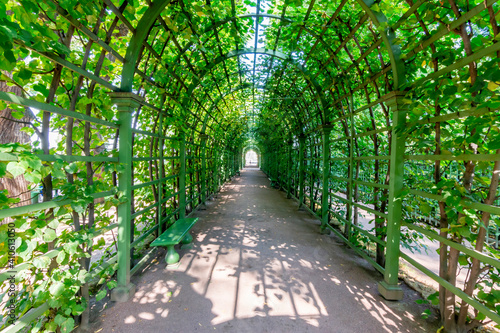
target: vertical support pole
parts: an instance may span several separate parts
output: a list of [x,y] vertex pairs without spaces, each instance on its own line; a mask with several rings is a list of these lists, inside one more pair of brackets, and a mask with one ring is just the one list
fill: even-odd
[[213,160],[213,169],[212,174],[213,172],[212,190],[214,193],[214,197],[216,197],[219,190],[219,170],[217,170],[218,162],[220,158],[219,153],[219,152],[216,147],[212,150]]
[[321,225],[320,229],[321,233],[329,233],[331,232],[326,230],[329,220],[329,189],[330,167],[330,134],[332,129],[332,125],[328,124],[322,126],[322,137],[323,141],[322,154],[323,169],[322,182],[322,201],[321,205],[322,209],[322,218]]
[[232,160],[231,158],[232,164],[232,174],[233,176],[236,175],[237,169],[237,156],[236,151],[233,151],[232,154]]
[[186,161],[185,138],[185,134],[181,128],[179,131],[179,157],[180,162],[179,179],[179,218],[181,219],[185,218],[186,206]]
[[[206,164],[207,168],[207,184],[208,192],[209,196],[213,194],[214,184],[214,174],[213,170],[214,170],[213,164],[215,161],[213,155],[213,149],[209,149],[209,153],[210,157],[205,160],[210,161],[212,162]],[[206,150],[206,145],[205,147],[205,152]]]
[[306,137],[302,135],[300,136],[299,137],[299,209],[301,208],[304,203],[304,194],[305,190],[304,177],[305,172],[304,159],[305,141]]
[[352,228],[352,224],[354,220],[354,181],[354,170],[355,166],[354,157],[355,135],[354,119],[353,110],[354,110],[353,103],[353,99],[352,94],[349,105],[350,132],[349,130],[350,135],[348,139],[349,141],[349,161],[348,186],[347,198],[348,202],[346,209],[347,209],[347,222],[344,233],[346,238],[350,239]]
[[164,169],[164,149],[163,128],[163,112],[160,112],[158,129],[160,137],[158,140],[159,152],[159,161],[158,163],[159,167],[159,171],[158,173],[160,180],[157,187],[158,193],[158,208],[157,212],[158,218],[157,222],[158,224],[158,235],[161,235],[163,233],[162,226],[162,206],[163,186],[163,182],[161,179],[165,178]]
[[402,210],[402,199],[401,195],[403,188],[404,167],[405,137],[403,130],[406,123],[406,109],[403,101],[404,93],[396,91],[387,95],[387,100],[386,105],[390,107],[393,117],[391,143],[390,170],[388,215],[387,228],[386,262],[385,269],[384,280],[378,283],[378,288],[379,292],[385,299],[392,300],[400,300],[403,296],[403,292],[401,288],[398,284],[399,260],[400,252],[400,233]]
[[224,183],[228,181],[229,177],[229,153],[226,149],[225,154],[225,161],[224,166],[225,164],[224,177]]
[[287,198],[289,199],[293,196],[291,196],[292,176],[292,158],[293,142],[294,141],[290,140],[288,142],[288,152],[287,173]]
[[[309,172],[309,197],[310,207],[311,211],[316,212],[316,204],[314,200],[314,194],[315,176],[316,176],[314,172]],[[316,153],[315,145],[313,144],[309,148],[310,155],[307,161],[307,163],[309,171],[313,170],[315,167],[317,157],[315,153]],[[318,165],[318,170],[319,168],[319,163]]]
[[281,162],[280,164],[281,158],[281,145],[278,145],[277,148],[275,155],[276,165],[276,178],[279,190],[281,187],[281,172],[280,167],[281,169]]
[[201,167],[202,171],[201,176],[201,201],[202,209],[204,208],[206,204],[207,184],[207,178],[206,157],[206,144],[208,136],[209,135],[203,134],[200,135],[201,143]]
[[278,171],[279,165],[279,147],[275,147],[275,149],[273,153],[273,162],[274,178],[277,181],[279,181],[279,169]]
[[118,188],[123,194],[126,201],[119,205],[117,210],[118,216],[118,246],[117,261],[118,265],[117,278],[117,286],[112,290],[111,297],[111,301],[121,302],[125,302],[129,300],[135,292],[135,285],[130,283],[131,245],[131,213],[132,191],[132,170],[133,166],[132,159],[132,114],[134,110],[138,108],[142,100],[142,98],[132,93],[124,92],[114,92],[109,95],[117,107],[119,114],[119,161],[123,166],[123,170],[118,176]]
[[239,151],[239,169],[240,171],[244,168],[243,163],[243,150],[242,147]]
[[227,181],[229,181],[233,175],[233,155],[231,151],[228,151],[228,158],[227,163],[228,167],[227,168],[228,172]]

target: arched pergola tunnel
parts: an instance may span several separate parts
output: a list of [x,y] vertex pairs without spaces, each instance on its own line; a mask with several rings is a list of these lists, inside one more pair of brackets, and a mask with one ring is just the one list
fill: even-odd
[[260,166],[261,156],[262,155],[259,148],[254,144],[248,144],[248,145],[244,147],[242,151],[243,153],[242,158],[243,156],[243,166],[254,166],[258,167]]
[[[499,263],[497,250],[490,246],[487,231],[499,223],[498,181],[500,170],[499,119],[500,51],[497,1],[306,1],[246,1],[228,0],[199,2],[156,0],[25,1],[0,3],[0,36],[2,80],[19,89],[17,94],[0,91],[1,109],[8,108],[11,125],[21,127],[29,138],[23,142],[2,143],[0,175],[11,178],[25,176],[31,191],[41,185],[43,202],[16,201],[16,194],[3,191],[0,217],[6,220],[0,264],[16,271],[16,281],[24,281],[15,300],[19,310],[15,326],[4,325],[6,333],[30,325],[73,326],[72,316],[82,315],[81,322],[87,321],[91,282],[108,283],[115,301],[126,301],[135,290],[129,279],[153,254],[147,245],[173,222],[192,213],[243,167],[244,155],[250,148],[257,152],[261,169],[321,220],[321,232],[335,232],[383,274],[378,289],[384,297],[393,301],[403,297],[397,276],[401,257],[439,283],[439,306],[446,331],[459,331],[487,317],[500,324],[498,286]],[[409,246],[423,235],[440,242],[440,270],[438,275],[400,251],[400,246]],[[465,288],[457,285],[455,277],[460,266],[471,269]],[[101,236],[110,230],[116,230],[117,242],[108,245]],[[368,227],[358,222],[360,213],[374,215],[374,221]],[[102,249],[108,254],[91,264],[90,253]],[[16,252],[9,254],[9,239],[14,239]],[[1,272],[2,282],[8,281],[10,275],[7,270]],[[108,279],[117,271],[117,281]],[[71,303],[71,314],[63,311]]]

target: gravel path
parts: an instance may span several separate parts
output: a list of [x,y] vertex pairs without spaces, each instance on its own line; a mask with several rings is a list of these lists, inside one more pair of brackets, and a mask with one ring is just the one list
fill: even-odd
[[257,169],[244,169],[241,174],[223,189],[216,199],[208,204],[207,209],[194,214],[201,219],[192,230],[194,241],[191,249],[180,249],[180,266],[174,270],[167,270],[162,256],[150,264],[143,274],[133,278],[138,290],[128,303],[113,304],[99,313],[92,326],[92,332],[218,332],[358,332],[436,332],[438,326],[434,315],[425,321],[420,315],[426,307],[416,304],[417,293],[403,285],[405,296],[401,302],[387,302],[377,293],[377,282],[383,277],[367,263],[347,248],[337,239],[319,234],[319,222],[305,211],[298,211],[296,201],[286,199],[285,193],[271,188],[265,175]]

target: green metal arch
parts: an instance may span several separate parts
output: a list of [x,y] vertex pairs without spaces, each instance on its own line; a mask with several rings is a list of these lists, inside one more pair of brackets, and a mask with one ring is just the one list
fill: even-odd
[[[172,0],[156,0],[150,6],[137,25],[136,31],[131,40],[126,52],[125,61],[122,72],[121,85],[121,91],[132,92],[133,79],[141,46],[146,39],[152,26],[161,12]],[[248,48],[229,52],[226,56],[216,58],[216,60],[206,67],[201,76],[202,77],[218,64],[232,57],[248,54],[263,54],[279,58],[290,62],[304,74],[304,78],[311,83],[317,92],[323,108],[322,119],[323,124],[329,117],[329,107],[326,102],[324,92],[321,86],[314,80],[312,80],[310,75],[306,68],[295,61],[290,57],[278,51],[256,48],[258,49]],[[400,50],[399,46],[393,43],[395,36],[394,32],[391,28],[387,28],[381,36],[384,41],[391,60],[391,64],[394,76],[394,90],[405,82],[404,65],[400,58]],[[374,11],[370,8],[375,4],[375,0],[356,0],[363,10],[368,14],[375,25],[380,26],[380,22],[387,22],[387,18],[383,13]],[[261,14],[244,14],[236,17],[229,18],[220,22],[226,23],[239,17],[267,17],[285,19],[275,15]],[[201,80],[197,80],[190,85],[188,90],[188,94],[194,90]],[[182,103],[186,106],[190,103]],[[212,26],[215,27],[219,22]]]
[[[406,80],[405,73],[405,67],[404,62],[400,58],[401,52],[400,45],[393,43],[396,37],[394,31],[391,27],[387,27],[383,33],[380,33],[390,57],[391,65],[393,73],[394,85],[394,90],[396,91],[404,84]],[[370,8],[377,2],[373,0],[356,0],[360,5],[370,17],[373,22],[378,26],[380,26],[382,21],[382,23],[387,23],[388,21],[386,16],[382,12],[374,11]]]
[[[394,75],[396,90],[400,83],[405,81],[404,72],[404,64],[400,59],[400,55],[401,53],[399,45],[393,43],[395,36],[394,32],[391,28],[387,28],[385,32],[381,34],[381,36],[386,45],[390,45],[390,48],[387,48],[390,57]],[[270,14],[242,14],[221,20],[207,27],[199,36],[206,34],[227,23],[235,20],[239,18],[246,18],[253,17],[258,18],[263,17],[275,19],[287,22],[288,23],[292,23],[295,21],[286,17]],[[379,12],[375,12],[371,10],[371,6],[376,3],[373,1],[367,1],[357,0],[360,5],[374,22],[376,26],[380,26],[380,22],[387,22],[386,16]],[[337,58],[334,51],[324,39],[304,24],[301,26],[303,30],[319,41],[334,58]],[[191,42],[186,45],[179,56],[179,59],[194,43]]]
[[[249,88],[270,90],[265,86],[261,86],[259,85],[255,86],[251,83],[246,83],[239,85],[224,94],[219,96],[211,105],[210,109],[215,105],[216,105],[226,97],[232,94],[237,91]],[[208,111],[205,115],[203,123],[202,131],[200,132],[205,133],[206,133],[206,128],[209,116]],[[294,116],[298,119],[299,119],[299,115],[294,114]],[[289,126],[288,130],[292,133],[292,129]]]
[[[243,48],[245,49],[234,50],[229,52],[224,56],[219,56],[203,70],[203,72],[199,74],[197,79],[192,82],[186,94],[189,96],[193,93],[194,89],[200,84],[201,79],[217,65],[231,58],[247,54],[262,54],[278,58],[292,63],[299,71],[303,73],[304,78],[313,85],[320,99],[320,101],[323,107],[322,122],[326,119],[326,108],[328,107],[322,87],[313,79],[310,77],[312,76],[306,68],[290,57],[281,52],[262,48]],[[186,109],[187,109],[192,99],[187,98],[186,97],[183,103]]]
[[125,61],[122,72],[121,83],[121,91],[126,92],[132,92],[133,80],[137,62],[141,48],[141,46],[148,36],[152,26],[162,11],[172,0],[155,0],[149,7],[142,17],[137,26],[135,34],[132,37],[126,52]]

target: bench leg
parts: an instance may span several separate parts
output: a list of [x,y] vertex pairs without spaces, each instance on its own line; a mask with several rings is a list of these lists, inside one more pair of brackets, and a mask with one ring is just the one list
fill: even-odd
[[193,238],[189,231],[188,231],[181,241],[182,244],[190,244],[192,242]]
[[175,251],[174,246],[175,245],[168,245],[167,248],[167,253],[165,259],[167,265],[171,265],[176,264],[179,260],[179,254]]

